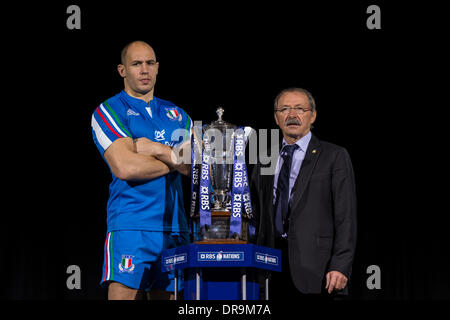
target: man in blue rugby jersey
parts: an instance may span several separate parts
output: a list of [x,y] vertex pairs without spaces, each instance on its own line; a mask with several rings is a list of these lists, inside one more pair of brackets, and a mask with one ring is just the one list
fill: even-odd
[[112,181],[110,185],[110,195],[107,206],[107,232],[104,250],[104,263],[101,281],[101,285],[108,288],[108,299],[136,299],[144,297],[146,291],[149,298],[173,298],[174,284],[174,275],[170,273],[161,273],[160,254],[163,249],[186,244],[189,239],[189,230],[183,203],[181,174],[190,174],[190,165],[180,161],[180,155],[184,152],[190,154],[190,138],[192,122],[189,116],[180,108],[170,102],[154,97],[154,87],[159,67],[154,50],[146,42],[134,41],[123,48],[118,71],[124,82],[124,90],[111,98],[104,101],[94,112],[92,118],[92,129],[94,141],[112,173]]

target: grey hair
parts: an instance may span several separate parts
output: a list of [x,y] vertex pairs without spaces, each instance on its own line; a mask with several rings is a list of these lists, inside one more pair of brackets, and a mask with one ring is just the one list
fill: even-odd
[[316,104],[314,99],[312,95],[308,90],[302,88],[294,87],[290,87],[292,88],[287,88],[282,90],[276,97],[274,101],[274,112],[278,106],[278,102],[280,98],[284,93],[291,92],[297,92],[305,94],[307,96],[310,108],[311,107],[312,112],[316,111]]

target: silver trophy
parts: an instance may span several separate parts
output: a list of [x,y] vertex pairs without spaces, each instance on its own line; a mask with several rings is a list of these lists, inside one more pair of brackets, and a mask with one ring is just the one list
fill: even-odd
[[200,218],[198,214],[194,216],[194,240],[199,243],[246,243],[248,240],[248,217],[244,214],[242,215],[240,235],[230,235],[231,201],[231,193],[233,178],[233,174],[235,135],[237,126],[226,122],[222,119],[224,111],[220,106],[216,112],[219,119],[215,121],[203,128],[203,142],[202,151],[209,155],[210,162],[211,200],[211,224],[200,227]]
[[213,192],[213,205],[212,212],[230,211],[230,192],[232,179],[234,152],[234,141],[233,136],[236,126],[228,123],[222,120],[224,110],[219,107],[216,112],[218,116],[218,120],[207,126],[204,133],[206,139],[211,147],[210,153],[211,165],[210,171],[211,173],[211,181]]

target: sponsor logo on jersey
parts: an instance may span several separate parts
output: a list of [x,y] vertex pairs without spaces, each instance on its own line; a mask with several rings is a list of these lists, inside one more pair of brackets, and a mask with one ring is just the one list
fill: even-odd
[[119,264],[119,268],[120,272],[126,272],[130,273],[134,271],[135,266],[132,262],[132,260],[134,256],[128,255],[122,255],[122,258],[120,263]]
[[165,135],[165,131],[164,129],[160,131],[156,130],[155,130],[154,134],[155,138],[155,140],[160,141],[165,140],[164,133]]
[[140,114],[136,112],[130,108],[130,109],[127,110],[127,116],[139,116]]
[[180,121],[182,120],[182,116],[180,112],[178,112],[177,108],[166,108],[166,115],[169,119],[173,121],[177,120]]

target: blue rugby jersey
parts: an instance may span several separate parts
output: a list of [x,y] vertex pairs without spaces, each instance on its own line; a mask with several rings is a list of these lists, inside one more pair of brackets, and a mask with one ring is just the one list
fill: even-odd
[[[142,100],[129,96],[124,90],[102,103],[94,112],[91,120],[93,139],[103,158],[105,150],[117,139],[125,137],[138,138],[145,137],[153,141],[173,146],[189,140],[192,128],[192,121],[185,111],[170,102],[155,97],[148,103]],[[148,181],[138,182],[124,181],[119,179],[112,173],[112,181],[109,188],[110,195],[107,205],[107,232],[119,230],[138,230],[184,232],[189,231],[183,203],[183,197],[180,173],[175,171],[168,174]]]

